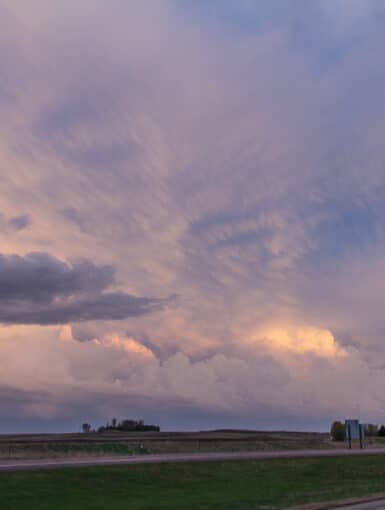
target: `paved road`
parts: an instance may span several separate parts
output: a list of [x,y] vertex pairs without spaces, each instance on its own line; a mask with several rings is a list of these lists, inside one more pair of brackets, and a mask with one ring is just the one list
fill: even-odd
[[381,500],[364,503],[360,503],[347,506],[339,507],[338,506],[338,510],[384,510],[385,508],[385,499]]
[[119,465],[167,463],[184,462],[200,462],[219,461],[242,460],[260,460],[267,459],[317,457],[354,456],[367,455],[385,455],[385,449],[370,449],[360,450],[334,449],[332,450],[303,450],[281,451],[233,452],[207,453],[177,454],[148,455],[132,456],[110,456],[83,458],[49,459],[36,460],[0,461],[0,471],[11,471],[53,469],[67,467],[74,467]]

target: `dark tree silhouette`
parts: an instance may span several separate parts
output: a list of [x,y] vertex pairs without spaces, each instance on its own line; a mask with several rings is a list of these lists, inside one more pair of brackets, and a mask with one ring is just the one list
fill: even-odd
[[91,425],[88,423],[83,423],[82,425],[82,429],[83,433],[89,433],[91,430]]
[[334,421],[331,427],[331,431],[330,432],[332,437],[334,441],[344,441],[345,437],[345,426],[339,421]]

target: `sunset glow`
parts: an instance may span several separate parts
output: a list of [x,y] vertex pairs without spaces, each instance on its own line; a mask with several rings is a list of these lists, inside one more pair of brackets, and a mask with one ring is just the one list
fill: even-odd
[[103,424],[110,416],[140,418],[172,430],[235,427],[291,427],[296,416],[296,428],[322,430],[337,416],[351,416],[377,423],[385,405],[384,288],[385,262],[385,114],[385,69],[381,57],[385,4],[376,0],[254,1],[144,0],[0,0],[0,430],[75,430],[83,420]]

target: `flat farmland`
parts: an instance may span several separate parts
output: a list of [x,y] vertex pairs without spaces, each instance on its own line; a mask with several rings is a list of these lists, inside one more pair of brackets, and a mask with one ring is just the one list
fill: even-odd
[[114,455],[125,455],[179,453],[214,452],[265,451],[272,451],[306,449],[328,449],[342,447],[340,443],[332,442],[328,434],[319,433],[285,432],[240,431],[217,431],[186,433],[176,432],[114,432],[79,434],[4,435],[0,437],[0,459],[30,459]]
[[[113,432],[80,434],[45,434],[23,435],[0,435],[0,459],[32,459],[100,456],[181,453],[216,452],[271,451],[312,449],[313,450],[341,448],[341,443],[332,442],[328,433],[278,432],[223,430],[225,431],[179,432]],[[369,447],[385,447],[385,441],[381,437],[365,441]]]

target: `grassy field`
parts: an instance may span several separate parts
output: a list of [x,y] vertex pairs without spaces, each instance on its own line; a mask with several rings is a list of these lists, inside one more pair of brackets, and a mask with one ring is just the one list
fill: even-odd
[[113,455],[121,455],[198,452],[242,451],[279,450],[296,449],[317,449],[334,448],[339,445],[331,441],[328,434],[313,433],[238,431],[213,431],[208,432],[180,433],[176,432],[146,433],[125,433],[117,432],[98,434],[66,434],[11,436],[0,436],[0,459],[37,458]]
[[123,510],[244,510],[288,508],[295,505],[313,502],[341,499],[385,491],[385,457],[381,457],[299,459],[258,461],[129,466],[89,468],[34,472],[0,473],[0,510]]

